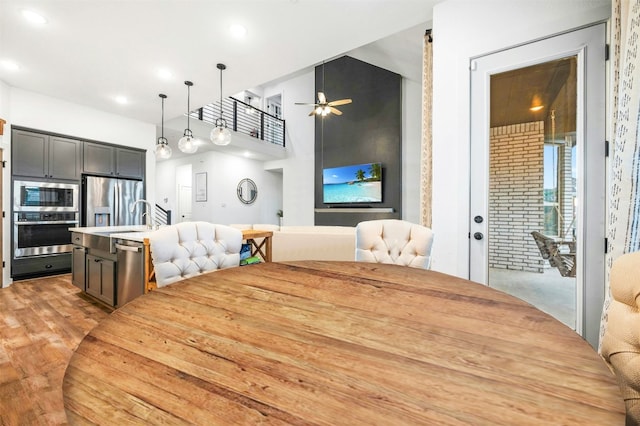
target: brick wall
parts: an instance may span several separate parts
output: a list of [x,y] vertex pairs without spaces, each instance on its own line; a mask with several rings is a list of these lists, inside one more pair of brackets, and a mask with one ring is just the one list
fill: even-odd
[[559,179],[561,191],[559,195],[561,218],[559,226],[560,234],[561,239],[571,240],[573,237],[573,230],[575,229],[574,214],[574,198],[576,195],[575,183],[572,178],[572,148],[576,144],[572,136],[565,136],[565,143],[561,145],[559,150],[561,162],[561,167],[559,173]]
[[544,121],[495,127],[490,130],[489,231],[489,267],[537,272],[542,272],[543,261],[530,232],[543,229],[543,167]]

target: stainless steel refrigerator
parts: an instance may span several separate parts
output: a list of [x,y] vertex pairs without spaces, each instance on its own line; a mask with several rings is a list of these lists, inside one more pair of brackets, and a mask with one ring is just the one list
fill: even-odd
[[82,225],[87,227],[104,226],[120,226],[139,225],[143,224],[142,215],[146,207],[140,202],[131,214],[131,206],[137,200],[144,198],[143,187],[143,182],[134,180],[89,176],[84,176],[82,183]]

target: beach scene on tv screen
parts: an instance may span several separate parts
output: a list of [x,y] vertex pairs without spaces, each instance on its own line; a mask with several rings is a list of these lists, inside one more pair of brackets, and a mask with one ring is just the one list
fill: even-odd
[[382,169],[380,163],[370,163],[331,168],[327,168],[323,170],[323,203],[357,203],[378,202],[382,202]]

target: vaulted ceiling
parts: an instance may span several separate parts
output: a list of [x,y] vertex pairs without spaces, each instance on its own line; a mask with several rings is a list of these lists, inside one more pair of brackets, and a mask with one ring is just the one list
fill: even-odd
[[[392,52],[387,69],[401,73],[405,38],[396,35],[430,21],[435,0],[136,0],[0,0],[0,65],[7,60],[15,61],[20,69],[12,72],[0,66],[0,79],[8,85],[151,123],[159,123],[159,93],[167,94],[165,118],[181,116],[186,108],[185,79],[195,82],[191,92],[191,106],[195,108],[218,99],[220,95],[218,62],[228,65],[223,77],[223,97],[314,67],[321,62],[382,40],[385,52]],[[47,19],[45,24],[31,25],[22,15],[24,9],[35,11]],[[248,30],[243,38],[234,38],[228,30],[232,24],[241,24]],[[171,77],[163,80],[157,76],[160,69],[171,71]],[[124,106],[113,101],[120,95],[128,99]],[[420,46],[421,37],[411,41]]]

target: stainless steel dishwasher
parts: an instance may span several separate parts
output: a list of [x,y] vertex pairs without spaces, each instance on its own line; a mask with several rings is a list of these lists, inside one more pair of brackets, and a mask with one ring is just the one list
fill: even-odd
[[145,258],[144,246],[142,242],[122,239],[116,239],[114,246],[117,257],[117,277],[116,281],[117,285],[116,307],[120,307],[128,302],[144,293],[144,272]]

